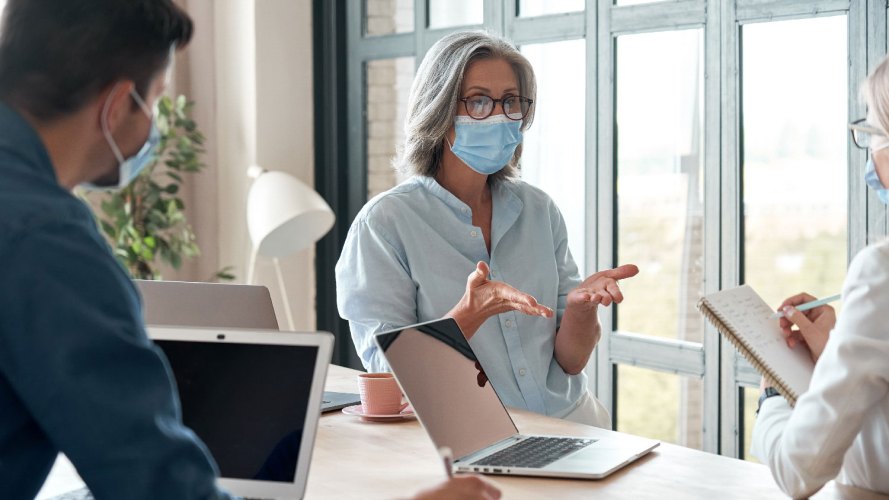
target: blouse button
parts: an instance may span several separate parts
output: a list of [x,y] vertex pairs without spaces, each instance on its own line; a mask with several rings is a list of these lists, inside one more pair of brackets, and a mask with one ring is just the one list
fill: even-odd
[[525,376],[526,372],[526,369],[523,368],[519,370],[519,375],[521,376]]
[[478,234],[477,231],[473,230],[474,231],[471,231],[470,235],[473,237],[477,237]]

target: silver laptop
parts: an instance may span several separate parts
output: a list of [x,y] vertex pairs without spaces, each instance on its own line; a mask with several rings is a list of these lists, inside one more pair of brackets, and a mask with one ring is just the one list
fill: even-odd
[[206,444],[220,470],[219,486],[234,494],[252,498],[300,498],[304,495],[319,416],[318,411],[333,348],[333,336],[325,332],[304,333],[174,327],[149,327],[148,333],[168,359],[177,385],[184,423]]
[[168,281],[134,280],[142,296],[145,324],[151,326],[186,326],[264,329],[278,330],[279,328],[272,301],[268,289],[263,286],[231,284]]
[[453,451],[455,470],[476,473],[596,479],[604,477],[643,456],[659,445],[657,441],[623,435],[615,435],[599,439],[583,437],[529,436],[519,434],[509,414],[489,382],[479,384],[477,358],[454,320],[447,318],[375,335],[375,339],[418,417],[437,448],[448,447]]
[[[150,326],[184,326],[261,329],[279,330],[279,326],[270,295],[267,287],[252,285],[169,281],[134,280],[142,295],[145,323]],[[360,403],[360,396],[355,393],[345,393],[325,391],[321,404],[321,412],[333,411]]]

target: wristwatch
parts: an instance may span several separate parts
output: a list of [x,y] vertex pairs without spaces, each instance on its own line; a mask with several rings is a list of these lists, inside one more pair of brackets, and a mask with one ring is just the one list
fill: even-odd
[[780,393],[773,387],[767,387],[761,394],[759,398],[756,413],[757,417],[759,412],[764,401],[768,398],[775,396],[780,396]]

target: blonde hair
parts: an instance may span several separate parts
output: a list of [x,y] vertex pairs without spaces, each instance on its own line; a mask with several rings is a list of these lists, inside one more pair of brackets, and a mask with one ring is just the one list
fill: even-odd
[[[530,62],[507,40],[483,31],[465,31],[451,34],[441,39],[429,50],[418,69],[410,91],[404,127],[405,141],[394,163],[395,168],[403,173],[434,177],[438,171],[443,153],[444,139],[456,116],[464,74],[470,63],[483,59],[502,59],[511,65],[515,73],[520,95],[536,100],[536,79]],[[511,179],[519,177],[518,164],[523,150],[520,143],[508,165],[491,176],[490,180]],[[522,122],[521,131],[526,130],[534,120],[534,105]]]
[[889,137],[889,57],[886,57],[873,71],[868,77],[862,87],[862,91],[868,108],[868,122],[870,125],[881,129],[886,136]]

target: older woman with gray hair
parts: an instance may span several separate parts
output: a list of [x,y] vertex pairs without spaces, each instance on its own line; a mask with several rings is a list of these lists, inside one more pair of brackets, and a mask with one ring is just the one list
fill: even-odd
[[[867,247],[855,256],[850,265],[843,289],[844,308],[838,319],[832,306],[825,305],[802,312],[794,307],[816,298],[804,293],[788,298],[779,308],[785,315],[779,321],[789,346],[804,342],[816,364],[809,388],[792,409],[765,381],[753,437],[753,453],[769,466],[775,479],[784,492],[796,498],[808,497],[834,478],[842,485],[889,494],[889,341],[889,239]],[[863,88],[869,117],[851,124],[854,144],[870,153],[864,175],[865,181],[883,204],[889,205],[889,61],[888,57],[870,75]]]
[[410,93],[405,129],[406,139],[396,166],[413,177],[369,201],[354,220],[336,269],[338,304],[341,315],[349,321],[355,346],[369,372],[389,369],[372,340],[376,332],[451,316],[463,332],[504,404],[600,427],[611,427],[608,412],[588,391],[584,369],[601,334],[596,310],[623,299],[617,280],[634,276],[639,270],[631,265],[599,272],[582,280],[569,250],[565,223],[557,206],[545,193],[519,180],[522,134],[533,122],[536,79],[528,60],[507,41],[485,32],[460,32],[444,37],[430,49],[419,68]]

